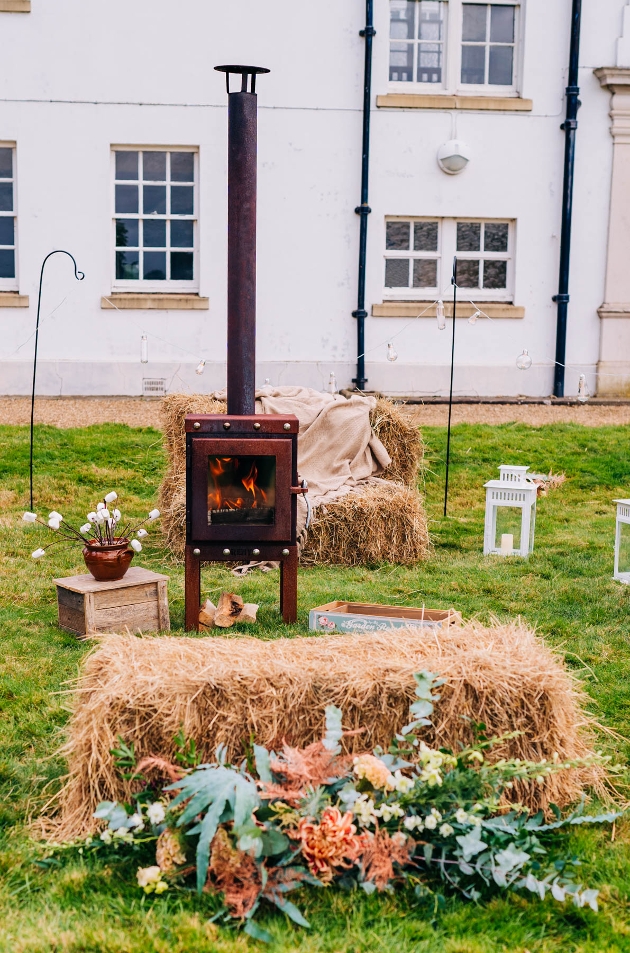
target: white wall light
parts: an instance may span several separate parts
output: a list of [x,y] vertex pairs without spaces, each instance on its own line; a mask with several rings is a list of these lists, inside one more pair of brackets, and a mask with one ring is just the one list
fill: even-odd
[[467,143],[457,139],[446,141],[438,150],[437,155],[437,161],[440,168],[446,173],[450,175],[455,175],[460,173],[465,169],[469,162],[471,157],[471,150]]

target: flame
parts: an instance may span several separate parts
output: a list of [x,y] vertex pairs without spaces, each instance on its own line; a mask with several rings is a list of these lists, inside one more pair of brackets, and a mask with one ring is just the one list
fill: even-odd
[[253,508],[267,503],[267,493],[257,485],[258,469],[255,462],[253,462],[247,475],[241,478],[240,482],[251,498],[237,497],[238,490],[235,484],[222,487],[217,478],[225,474],[232,474],[236,477],[239,467],[239,459],[235,457],[212,457],[208,460],[210,473],[214,478],[215,488],[209,488],[208,497],[208,505],[210,509],[230,509]]

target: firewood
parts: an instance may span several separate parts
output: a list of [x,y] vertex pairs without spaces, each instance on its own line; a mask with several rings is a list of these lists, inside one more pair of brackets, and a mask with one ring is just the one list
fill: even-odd
[[213,628],[216,611],[216,608],[210,600],[206,600],[205,605],[201,608],[199,616],[199,624],[201,628]]
[[244,605],[243,599],[239,596],[233,593],[229,593],[223,592],[220,597],[214,619],[214,625],[225,628],[232,626],[237,620],[240,613]]
[[258,604],[244,604],[242,609],[237,619],[238,623],[254,623],[257,619],[257,611],[259,607]]

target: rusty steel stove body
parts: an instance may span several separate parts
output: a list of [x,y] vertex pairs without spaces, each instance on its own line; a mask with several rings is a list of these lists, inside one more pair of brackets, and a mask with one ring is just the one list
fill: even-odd
[[[257,104],[255,90],[256,74],[269,72],[259,67],[227,66],[215,68],[225,73],[228,95],[228,292],[227,415],[186,415],[186,538],[185,561],[185,629],[198,630],[201,589],[200,572],[203,561],[280,561],[280,607],[285,622],[297,620],[297,495],[306,492],[306,484],[298,486],[297,459],[298,420],[295,416],[255,415],[256,236]],[[242,76],[242,90],[230,93],[230,77],[233,73]]]

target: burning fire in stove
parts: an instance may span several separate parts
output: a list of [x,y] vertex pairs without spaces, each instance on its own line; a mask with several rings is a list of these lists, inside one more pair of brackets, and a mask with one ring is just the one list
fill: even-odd
[[274,522],[275,512],[275,457],[271,456],[254,457],[248,456],[228,457],[210,456],[208,460],[208,524],[248,522],[269,524]]

